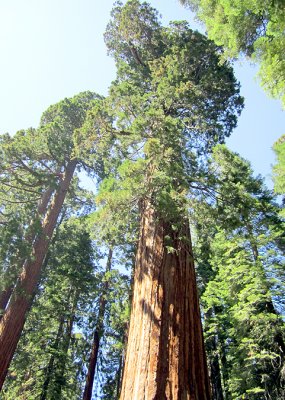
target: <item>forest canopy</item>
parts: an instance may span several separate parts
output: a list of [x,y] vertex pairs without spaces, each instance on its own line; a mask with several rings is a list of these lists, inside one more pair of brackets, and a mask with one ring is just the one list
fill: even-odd
[[240,55],[244,55],[260,65],[259,77],[262,85],[266,91],[274,97],[282,100],[283,106],[285,106],[285,59],[284,55],[285,39],[285,13],[284,2],[281,0],[267,0],[263,1],[253,0],[180,0],[181,3],[190,7],[196,14],[198,18],[205,24],[208,35],[217,45],[223,46],[224,53],[225,57],[235,58]]
[[[1,399],[110,399],[132,400],[153,399],[238,400],[283,399],[285,394],[284,300],[285,296],[284,249],[284,221],[281,208],[274,193],[266,187],[261,176],[255,176],[249,162],[226,147],[225,142],[235,128],[244,103],[231,63],[225,60],[221,44],[192,29],[186,21],[175,21],[164,27],[157,11],[145,1],[129,0],[124,4],[116,1],[104,36],[107,49],[116,62],[116,76],[106,96],[86,91],[52,105],[43,113],[38,127],[0,136],[0,377]],[[267,37],[270,28],[280,30],[282,11],[275,26],[269,19],[275,9],[268,1],[269,13],[251,2],[254,10],[246,8],[250,17],[249,26],[255,21],[255,34],[238,44],[231,36],[232,57],[241,52],[251,56],[257,51],[256,42]],[[274,173],[277,193],[284,194],[283,173],[283,138],[274,145],[278,160]],[[233,6],[224,1],[222,9],[206,8],[225,23],[227,12],[237,17]],[[218,2],[192,1],[192,6],[200,12],[202,6],[213,7]],[[83,176],[96,181],[96,191],[82,186]],[[266,34],[255,36],[261,28],[265,24]],[[230,27],[214,29],[231,32]],[[256,21],[261,12],[264,19]],[[238,26],[245,33],[245,25]]]

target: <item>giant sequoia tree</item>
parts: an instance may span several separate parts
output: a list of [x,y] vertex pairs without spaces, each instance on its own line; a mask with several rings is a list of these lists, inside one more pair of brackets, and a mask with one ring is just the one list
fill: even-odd
[[[79,157],[79,142],[75,147],[75,136],[77,131],[83,130],[86,114],[98,96],[90,92],[86,92],[76,96],[72,99],[66,99],[50,108],[43,114],[39,129],[20,132],[16,137],[12,138],[6,135],[3,141],[2,152],[7,170],[9,174],[1,174],[5,184],[12,182],[14,189],[15,183],[30,187],[36,179],[40,199],[40,203],[34,214],[30,227],[33,233],[26,235],[28,250],[27,257],[22,259],[22,269],[0,324],[0,387],[2,387],[8,368],[16,347],[29,309],[31,305],[40,276],[42,264],[46,256],[50,240],[53,234],[63,204],[75,171],[82,161]],[[24,179],[28,171],[29,179]]]
[[[0,245],[2,307],[4,315],[0,324],[0,367],[3,380],[39,281],[43,259],[45,267],[32,311],[29,316],[4,389],[3,398],[91,398],[94,373],[97,379],[93,393],[104,399],[215,399],[248,397],[257,400],[262,395],[278,399],[283,393],[281,387],[284,361],[283,324],[274,308],[283,309],[281,277],[283,238],[280,232],[283,228],[270,193],[262,187],[262,180],[253,178],[248,164],[219,144],[232,132],[243,104],[231,66],[221,62],[221,49],[183,22],[175,22],[166,27],[162,26],[154,9],[138,0],[128,0],[124,6],[119,2],[115,6],[105,35],[106,43],[117,64],[117,75],[105,100],[88,92],[63,101],[44,112],[39,129],[20,132],[13,138],[5,134],[1,139],[0,197],[4,200],[0,210],[1,234]],[[78,218],[82,210],[72,207],[63,215],[61,206],[68,190],[71,202],[82,201],[74,174],[80,167],[98,176],[97,211],[88,218]],[[127,264],[134,266],[132,303],[126,352],[122,351],[127,340],[125,332],[128,316],[129,278],[115,269]],[[210,378],[209,382],[202,332],[197,285],[203,295],[202,302]],[[110,248],[107,272],[100,272],[100,258]],[[190,226],[194,228],[195,251],[193,256]],[[194,256],[198,264],[198,286],[195,277]],[[60,213],[64,222],[59,228],[56,221]],[[87,231],[90,226],[93,233],[93,246]],[[268,278],[275,278],[271,286]]]
[[[130,172],[136,168],[132,165],[139,165],[142,179],[137,186],[133,183],[130,197],[139,199],[141,224],[135,271],[132,310],[121,394],[121,399],[165,398],[180,399],[210,399],[210,393],[203,342],[186,200],[189,189],[201,177],[200,162],[216,143],[222,142],[236,125],[236,117],[242,106],[242,100],[239,96],[239,87],[234,78],[232,70],[228,65],[220,65],[217,48],[202,35],[191,30],[186,23],[174,23],[165,29],[159,24],[156,11],[146,4],[133,0],[127,2],[125,6],[119,4],[115,7],[105,37],[108,48],[115,58],[118,69],[117,78],[110,90],[108,105],[115,122],[107,128],[116,135],[120,144],[119,150],[128,163]],[[123,184],[122,177],[116,188]]]

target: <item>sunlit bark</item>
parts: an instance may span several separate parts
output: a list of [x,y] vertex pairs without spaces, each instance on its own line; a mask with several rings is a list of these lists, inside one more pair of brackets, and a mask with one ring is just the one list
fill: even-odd
[[[174,400],[210,400],[210,393],[203,339],[190,234],[188,220],[182,218],[179,232],[173,229],[171,224],[162,220],[155,211],[149,202],[143,205],[140,236],[135,269],[133,301],[121,395],[120,400],[134,400],[151,399],[161,400],[165,399]],[[171,249],[165,246],[171,241]]]

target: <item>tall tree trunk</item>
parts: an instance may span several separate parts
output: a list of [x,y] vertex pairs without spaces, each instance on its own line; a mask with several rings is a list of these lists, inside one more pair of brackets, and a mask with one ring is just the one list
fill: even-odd
[[77,307],[79,292],[76,290],[73,297],[72,308],[71,308],[69,317],[66,322],[66,327],[65,332],[63,338],[63,342],[59,359],[56,369],[55,374],[54,384],[53,391],[50,396],[50,400],[57,400],[61,398],[61,394],[62,390],[66,383],[66,376],[65,378],[66,370],[66,365],[68,357],[68,353],[70,345],[72,333],[75,317]]
[[215,337],[210,337],[207,345],[210,356],[209,358],[210,362],[210,376],[212,392],[212,399],[215,400],[224,400],[221,373],[219,361],[219,356]]
[[122,353],[120,357],[119,364],[117,374],[116,391],[116,398],[119,399],[121,386],[122,373],[123,361],[123,355]]
[[[210,377],[212,393],[212,400],[224,400],[222,382],[222,378],[220,366],[220,360],[218,348],[217,343],[219,341],[218,332],[212,333],[205,342],[205,346],[210,368]],[[206,332],[208,325],[207,321],[214,317],[215,313],[214,308],[210,308],[204,315],[204,328]]]
[[[55,359],[55,355],[56,354],[52,353],[50,357],[49,362],[45,371],[45,378],[42,389],[40,400],[46,400],[47,396],[48,387],[51,380],[54,368]],[[53,352],[59,350],[58,349],[60,340],[62,336],[63,330],[64,318],[65,317],[61,316],[58,329],[57,335],[53,344],[52,348]]]
[[[18,268],[20,269],[25,261],[26,260],[20,257],[16,262],[18,266],[10,278],[11,279],[7,279],[7,284],[3,291],[0,294],[0,322],[7,306],[11,296],[13,292],[17,274],[19,273]],[[44,215],[47,209],[49,203],[51,199],[54,189],[50,187],[43,193],[41,198],[38,204],[37,211],[37,217],[40,217]],[[25,234],[24,241],[30,244],[31,248],[36,237],[37,233],[33,231],[33,227],[35,223],[36,217],[30,222],[30,226],[32,229],[32,231],[29,231]]]
[[221,378],[221,374],[220,370],[219,359],[218,354],[214,354],[210,363],[211,374],[212,394],[212,399],[215,400],[224,400],[223,393]]
[[[210,400],[210,392],[199,307],[189,225],[187,220],[181,218],[181,228],[179,232],[174,231],[171,224],[160,219],[151,204],[147,202],[143,205],[141,226],[134,281],[134,291],[126,357],[120,400],[141,400],[145,399],[158,400]],[[166,245],[170,238],[172,242],[172,250],[168,251]]]
[[42,225],[42,230],[35,240],[33,246],[31,259],[25,262],[23,268],[7,309],[3,317],[0,322],[0,389],[2,388],[8,369],[10,363],[13,356],[24,325],[27,313],[33,300],[36,288],[40,278],[42,264],[47,253],[49,242],[51,238],[67,192],[77,164],[77,160],[72,160],[67,164],[64,176],[57,189],[53,200],[50,206]]
[[225,400],[230,400],[229,385],[229,367],[230,363],[227,359],[227,351],[225,343],[225,338],[223,338],[220,344],[220,353],[221,367],[222,379],[223,383],[224,395]]
[[[99,311],[96,325],[93,337],[93,340],[91,352],[85,386],[83,397],[83,400],[90,400],[92,396],[92,392],[95,373],[97,362],[100,340],[103,334],[104,330],[104,319],[107,299],[107,295],[109,286],[109,280],[105,279],[104,285],[102,291],[99,301]],[[106,268],[105,276],[111,270],[113,251],[110,247],[107,261]]]

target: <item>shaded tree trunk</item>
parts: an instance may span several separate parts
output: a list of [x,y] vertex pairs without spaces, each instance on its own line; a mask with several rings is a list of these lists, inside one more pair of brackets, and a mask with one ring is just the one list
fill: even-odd
[[61,350],[58,362],[56,367],[53,391],[50,397],[52,400],[56,400],[61,398],[62,389],[66,384],[66,365],[68,358],[68,353],[70,345],[75,317],[77,306],[79,294],[77,291],[74,294],[73,299],[72,306],[69,317],[66,322],[66,327],[65,331],[63,335],[63,341]]
[[123,366],[123,362],[124,358],[122,353],[119,362],[119,364],[117,374],[116,391],[116,398],[119,399],[120,395],[121,384],[122,376]]
[[224,400],[221,379],[221,375],[219,361],[218,354],[215,354],[212,359],[210,365],[211,370],[210,375],[211,373],[212,398],[215,400]]
[[49,242],[51,238],[67,192],[77,164],[77,160],[72,160],[67,164],[64,176],[57,189],[53,200],[42,224],[42,230],[35,240],[33,246],[31,259],[26,261],[17,283],[6,311],[0,323],[0,389],[2,388],[8,369],[10,363],[13,356],[24,325],[27,313],[32,303],[37,285],[40,279],[41,267],[47,253]]
[[11,295],[13,291],[13,285],[9,285],[11,286],[8,286],[1,292],[0,297],[0,322],[4,313],[8,303]]
[[83,395],[83,400],[89,400],[92,398],[92,394],[94,379],[97,362],[99,348],[100,340],[99,334],[97,330],[97,328],[94,332],[92,345],[91,354],[88,367],[88,371],[87,373],[85,387]]
[[[210,377],[212,393],[212,400],[224,400],[223,390],[222,383],[222,378],[220,366],[220,357],[217,344],[219,340],[218,333],[213,331],[212,334],[207,338],[205,342],[206,352],[208,356],[209,363],[210,369]],[[204,328],[206,333],[208,323],[207,325],[208,320],[214,317],[215,310],[211,307],[204,315]]]
[[[143,206],[140,235],[134,280],[134,291],[127,349],[120,400],[141,400],[145,399],[158,400],[210,400],[210,392],[199,307],[189,225],[187,220],[181,218],[181,227],[180,232],[174,231],[170,223],[161,220],[150,204],[146,202]],[[172,239],[172,251],[167,251],[166,242]]]
[[221,373],[219,361],[219,357],[217,347],[216,341],[214,337],[213,337],[209,339],[209,342],[207,346],[210,354],[210,376],[212,392],[212,399],[215,400],[224,400],[222,384]]
[[[45,378],[42,389],[40,400],[46,400],[47,396],[47,393],[50,381],[51,381],[53,372],[54,371],[55,355],[51,354],[49,361],[49,362],[45,371]],[[52,347],[53,352],[57,350],[58,350],[60,340],[62,336],[63,330],[63,326],[64,320],[63,315],[60,319],[57,335]]]
[[[104,330],[104,319],[106,307],[107,298],[107,294],[109,286],[109,281],[106,279],[103,286],[102,293],[99,300],[99,310],[97,322],[94,333],[90,359],[88,369],[83,397],[83,400],[90,400],[92,397],[92,392],[95,373],[97,363],[100,340],[103,334]],[[107,261],[105,274],[111,270],[113,251],[110,247]]]
[[224,392],[224,397],[226,400],[230,400],[229,387],[229,363],[227,359],[227,351],[224,338],[222,339],[222,343],[220,343],[220,352],[221,368]]

